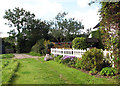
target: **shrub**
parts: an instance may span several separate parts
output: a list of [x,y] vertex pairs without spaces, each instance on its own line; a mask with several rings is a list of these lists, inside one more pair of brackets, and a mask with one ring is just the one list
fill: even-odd
[[32,48],[32,52],[43,54],[44,54],[44,50],[45,48],[44,43],[44,39],[42,39],[38,41],[37,42]]
[[61,63],[66,64],[69,66],[75,66],[76,60],[77,58],[74,56],[65,56],[61,58]]
[[82,57],[81,62],[78,64],[80,64],[80,68],[87,69],[85,70],[90,70],[95,68],[96,70],[100,70],[100,64],[103,63],[103,51],[100,50],[102,49],[91,48],[93,49],[89,49],[91,50],[85,52]]
[[45,54],[50,54],[50,49],[55,45],[48,40],[45,40],[44,43],[45,48],[44,51]]
[[57,55],[59,56],[55,56],[54,59],[55,61],[60,63],[61,61],[62,55]]
[[77,68],[81,68],[81,63],[82,65],[81,60],[83,58],[77,58],[76,61],[75,67]]
[[110,67],[106,67],[104,68],[100,71],[100,75],[103,75],[112,76],[116,74],[117,74],[117,70],[114,68]]
[[12,54],[2,54],[2,59],[7,58],[13,58],[15,56]]
[[79,49],[86,49],[87,47],[87,45],[85,37],[76,37],[72,42],[72,48]]

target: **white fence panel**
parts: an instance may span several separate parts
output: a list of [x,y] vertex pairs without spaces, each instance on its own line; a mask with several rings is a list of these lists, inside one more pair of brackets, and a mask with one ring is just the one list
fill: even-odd
[[[88,49],[87,50],[83,50],[73,49],[66,49],[62,48],[62,49],[55,48],[51,48],[51,52],[52,54],[56,54],[66,56],[75,56],[81,58],[82,56]],[[114,62],[112,60],[113,55],[112,57],[112,51],[105,51],[107,50],[103,51],[104,56],[106,59],[107,55],[108,54],[109,54],[111,61],[109,62],[113,62],[112,68],[113,66],[114,68]]]
[[51,52],[52,54],[56,54],[66,56],[64,55],[69,56],[71,56],[82,57],[82,55],[87,51],[85,50],[70,49],[66,49],[62,48],[64,49],[51,48]]

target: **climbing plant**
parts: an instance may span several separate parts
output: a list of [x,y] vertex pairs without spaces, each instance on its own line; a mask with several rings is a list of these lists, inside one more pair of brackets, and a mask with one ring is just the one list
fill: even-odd
[[102,40],[105,45],[105,47],[108,51],[109,50],[113,51],[113,57],[114,55],[113,60],[115,62],[115,66],[118,70],[120,73],[120,63],[119,65],[120,61],[120,9],[119,11],[120,5],[120,1],[118,2],[101,2],[100,5],[101,3],[101,8],[99,12],[100,14],[100,18],[101,20],[100,25],[100,29],[103,34],[102,36],[103,38],[103,40]]

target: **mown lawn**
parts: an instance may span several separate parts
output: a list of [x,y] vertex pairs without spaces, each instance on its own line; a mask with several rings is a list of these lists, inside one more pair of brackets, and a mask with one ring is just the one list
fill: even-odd
[[114,84],[118,83],[116,81],[112,79],[102,78],[97,78],[93,76],[91,76],[87,74],[72,68],[70,68],[62,64],[56,63],[58,62],[50,61],[45,62],[43,59],[44,58],[35,59],[31,58],[27,58],[25,59],[21,59],[17,60],[20,64],[18,70],[15,74],[14,78],[12,80],[12,84]]

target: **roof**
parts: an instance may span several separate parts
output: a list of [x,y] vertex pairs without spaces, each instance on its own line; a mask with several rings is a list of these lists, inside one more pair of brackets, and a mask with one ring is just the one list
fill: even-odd
[[97,28],[101,25],[100,24],[99,22],[94,28],[93,26],[93,29]]

